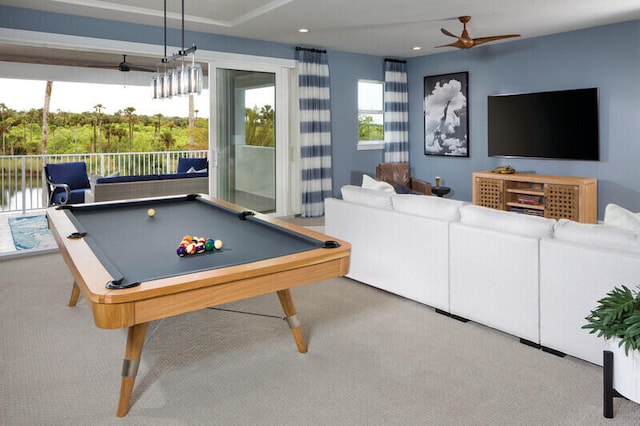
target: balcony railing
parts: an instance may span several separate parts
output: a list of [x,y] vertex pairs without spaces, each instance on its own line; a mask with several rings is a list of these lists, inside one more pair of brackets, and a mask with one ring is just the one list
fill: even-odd
[[116,153],[80,154],[35,155],[15,156],[0,156],[0,184],[1,188],[0,197],[0,212],[20,211],[24,213],[28,210],[41,209],[47,206],[44,173],[44,164],[80,161],[86,162],[89,175],[95,174],[105,176],[118,172],[122,175],[136,175],[174,173],[177,168],[178,158],[183,157],[193,158],[197,157],[202,158],[207,156],[208,151],[204,150],[196,151],[140,152]]

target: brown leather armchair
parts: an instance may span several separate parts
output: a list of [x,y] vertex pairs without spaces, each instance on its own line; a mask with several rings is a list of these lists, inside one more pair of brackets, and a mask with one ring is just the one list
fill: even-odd
[[431,195],[432,193],[431,189],[432,187],[431,183],[414,178],[411,177],[410,168],[410,164],[405,162],[403,163],[379,163],[376,167],[376,179],[387,182],[395,188],[399,185],[409,189],[414,192],[426,195]]

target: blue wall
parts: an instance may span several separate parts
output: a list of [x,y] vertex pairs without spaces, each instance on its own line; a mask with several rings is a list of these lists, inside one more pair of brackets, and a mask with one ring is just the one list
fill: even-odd
[[[433,176],[440,175],[444,184],[453,188],[451,198],[471,201],[471,175],[474,171],[491,169],[502,164],[512,164],[517,170],[545,174],[596,177],[599,181],[599,218],[603,215],[604,206],[612,201],[634,211],[640,211],[640,166],[640,27],[640,20],[531,39],[527,39],[408,59],[410,118],[410,155],[414,176],[433,182]],[[600,91],[600,120],[601,162],[488,158],[487,153],[487,96],[502,93],[527,92],[568,89],[582,87],[598,87]],[[360,183],[362,173],[374,174],[376,164],[384,159],[381,151],[357,151],[357,79],[383,79],[383,58],[329,50],[329,61],[331,76],[333,155],[333,193],[338,196],[341,185]],[[469,71],[469,124],[470,158],[427,157],[423,153],[423,77],[461,71]],[[157,44],[162,45],[162,28],[121,23],[0,6],[0,27],[11,28]],[[189,44],[194,43],[201,49],[294,59],[294,46],[186,31],[186,39]],[[179,31],[169,31],[169,40],[180,40]]]
[[[502,164],[511,164],[519,171],[542,174],[596,177],[599,181],[599,216],[601,220],[605,205],[612,202],[640,212],[640,38],[640,21],[634,21],[532,39],[525,39],[503,44],[487,45],[466,51],[457,51],[411,59],[408,63],[410,102],[410,157],[415,176],[433,181],[433,176],[440,175],[445,185],[453,187],[452,199],[471,200],[471,172],[481,170],[488,170]],[[490,158],[487,154],[487,96],[495,94],[571,89],[585,87],[599,87],[600,133],[600,162]],[[428,157],[423,155],[423,77],[460,71],[469,71],[469,122],[470,158],[459,158]]]

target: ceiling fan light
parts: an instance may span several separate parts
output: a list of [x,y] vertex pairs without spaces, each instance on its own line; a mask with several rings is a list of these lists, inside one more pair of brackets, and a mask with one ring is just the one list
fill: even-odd
[[[184,0],[182,3],[182,16],[183,20],[182,31],[182,49],[171,57],[167,57],[167,45],[166,38],[167,28],[166,21],[167,9],[165,0],[164,5],[165,22],[164,29],[165,38],[164,43],[164,49],[165,55],[162,59],[165,69],[165,74],[158,71],[151,81],[152,99],[161,99],[190,94],[200,94],[202,90],[202,70],[201,66],[195,64],[195,52],[197,49],[195,45],[187,49],[184,48]],[[185,68],[184,61],[184,57],[190,54],[193,54],[193,65]],[[167,71],[166,68],[167,64],[172,64],[175,69]],[[180,67],[175,67],[178,59],[180,59]]]
[[196,64],[188,66],[188,88],[187,92],[190,94],[201,94],[202,90],[203,83],[202,72],[202,68],[200,64]]
[[174,72],[174,77],[176,81],[177,86],[177,90],[176,95],[181,96],[186,95],[188,91],[188,83],[187,74],[183,64],[178,68]]
[[158,75],[154,75],[152,78],[150,86],[151,86],[152,95],[152,99],[159,99],[161,96],[161,90],[160,86],[159,77]]

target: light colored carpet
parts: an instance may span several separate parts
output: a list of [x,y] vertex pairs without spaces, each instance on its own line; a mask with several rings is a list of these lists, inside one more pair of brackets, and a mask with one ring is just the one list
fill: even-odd
[[616,398],[614,420],[602,418],[602,376],[600,367],[568,357],[562,359],[518,343],[518,339],[473,323],[462,323],[435,313],[433,309],[347,279],[335,279],[292,290],[309,346],[308,354],[298,354],[275,294],[230,304],[228,308],[276,316],[267,317],[207,309],[150,324],[130,412],[123,420],[115,416],[126,331],[96,329],[88,306],[83,300],[74,309],[67,306],[72,279],[59,253],[0,261],[0,319],[2,326],[0,424],[7,425],[525,425],[637,425],[640,421],[640,405]]

